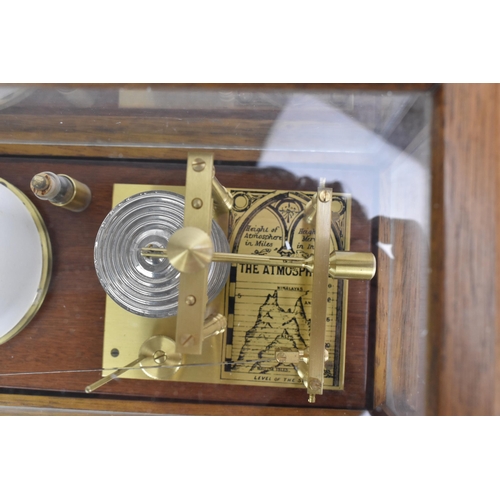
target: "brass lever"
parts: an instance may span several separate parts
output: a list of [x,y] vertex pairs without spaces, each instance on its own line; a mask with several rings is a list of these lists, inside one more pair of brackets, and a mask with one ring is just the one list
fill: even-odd
[[[306,259],[294,257],[287,257],[252,255],[213,252],[209,238],[205,238],[196,231],[190,231],[197,228],[184,228],[177,231],[172,237],[177,236],[173,242],[176,247],[176,254],[171,261],[172,265],[181,272],[190,272],[189,269],[197,269],[207,265],[211,262],[224,262],[238,264],[280,265],[295,268],[304,268],[311,272],[314,272],[313,256]],[[376,261],[373,253],[335,251],[330,254],[328,276],[337,279],[349,279],[368,280],[372,279],[376,271]],[[173,253],[163,248],[151,248],[147,247],[141,249],[141,256],[152,258],[168,258]],[[177,249],[177,240],[183,238],[182,250],[186,253],[181,257],[177,255],[182,251]],[[204,244],[199,243],[203,238]]]

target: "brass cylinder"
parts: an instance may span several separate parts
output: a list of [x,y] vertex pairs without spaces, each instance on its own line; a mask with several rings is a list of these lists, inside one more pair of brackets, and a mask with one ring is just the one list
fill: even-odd
[[218,335],[225,332],[227,327],[227,321],[226,317],[219,313],[215,313],[217,314],[212,314],[206,318],[204,323],[202,336],[205,339],[212,336]]
[[91,199],[91,192],[87,185],[83,184],[83,183],[64,174],[58,174],[59,176],[67,178],[71,183],[73,187],[73,194],[69,200],[65,202],[61,203],[57,203],[51,202],[53,205],[61,207],[74,212],[80,212],[86,209],[90,203]]
[[208,267],[212,261],[213,251],[213,244],[210,236],[202,230],[196,227],[184,227],[175,231],[170,238],[167,245],[167,252],[170,263],[173,267],[182,273],[196,273]]
[[223,185],[218,181],[216,177],[213,177],[212,182],[212,194],[214,201],[217,206],[223,206],[230,211],[233,207],[233,199],[231,195]]
[[356,252],[348,252],[336,251],[330,258],[330,269],[333,273],[334,277],[338,279],[346,279],[369,280],[374,277],[376,270],[376,261],[375,257],[372,253]]
[[87,208],[91,200],[91,192],[87,185],[64,174],[57,174],[46,171],[35,175],[31,180],[30,187],[37,198],[48,201],[55,206],[61,207],[74,212],[80,212]]
[[316,214],[317,206],[317,194],[314,194],[314,195],[310,201],[308,202],[304,208],[304,218],[307,224],[311,224],[313,221]]

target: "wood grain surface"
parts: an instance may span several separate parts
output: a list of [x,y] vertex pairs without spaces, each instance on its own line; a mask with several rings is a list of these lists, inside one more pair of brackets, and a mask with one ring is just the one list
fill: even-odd
[[374,246],[373,251],[377,256],[378,270],[371,294],[375,317],[371,320],[375,321],[374,378],[374,398],[373,407],[378,413],[382,407],[385,414],[404,415],[415,415],[424,414],[426,410],[426,388],[428,314],[427,316],[428,290],[429,245],[420,224],[412,220],[401,220],[382,217],[376,221],[377,228],[374,232],[374,238],[381,242],[390,243],[391,253]]
[[[317,142],[325,133],[337,143],[339,137],[346,133],[346,122],[341,120],[332,128],[335,112],[342,111],[360,121],[365,126],[381,125],[398,110],[390,107],[391,92],[429,91],[431,84],[379,84],[375,85],[325,84],[249,84],[227,85],[206,84],[190,85],[80,85],[25,85],[27,96],[14,105],[3,108],[0,113],[0,155],[21,155],[176,160],[184,159],[188,149],[199,148],[218,149],[218,161],[257,161],[264,149],[273,149],[267,142],[275,129],[288,131],[280,134],[279,152],[292,151],[296,161],[337,164],[355,161],[364,166],[376,161],[357,148],[357,155],[350,154],[352,134],[347,130],[347,146],[338,151]],[[309,142],[306,148],[301,146],[304,132]]]
[[251,416],[357,416],[366,415],[367,411],[359,410],[347,410],[322,408],[311,405],[307,407],[288,407],[257,405],[214,404],[203,404],[154,400],[147,400],[97,399],[70,397],[9,394],[0,394],[0,415],[44,415],[59,416],[88,415],[172,415]]
[[[0,175],[26,193],[38,208],[48,228],[53,248],[54,259],[52,281],[42,308],[26,329],[0,348],[1,373],[85,370],[101,367],[105,299],[105,294],[96,276],[93,263],[93,245],[100,224],[111,208],[112,183],[135,183],[184,185],[185,165],[175,163],[102,160],[74,160],[0,157]],[[99,378],[100,371],[92,373],[84,372],[0,377],[0,386],[4,401],[24,396],[62,397],[70,407],[119,411],[142,411],[147,402],[157,402],[155,413],[183,412],[174,403],[229,405],[224,413],[235,411],[235,405],[250,405],[288,408],[293,413],[293,408],[310,408],[304,390],[132,380],[116,380],[102,388],[99,394],[84,395],[84,387]],[[344,391],[329,391],[317,400],[316,408],[335,408],[349,410],[363,410],[371,397],[367,392],[367,371],[369,308],[369,283],[351,282],[349,289],[349,305],[346,364],[346,382]],[[53,206],[34,197],[29,190],[29,181],[34,174],[43,170],[65,173],[87,184],[93,192],[93,202],[85,212],[77,214]],[[217,167],[217,176],[221,182],[230,187],[292,189],[315,190],[318,181],[306,177],[299,179],[283,169],[225,164]],[[370,251],[371,225],[358,205],[353,203],[353,214],[351,251]],[[75,406],[74,401],[84,402]]]
[[[425,292],[417,287],[418,280],[405,276],[406,271],[425,266],[412,242],[419,242],[418,234],[405,238],[413,229],[406,224],[398,226],[395,221],[381,220],[379,234],[381,238],[394,236],[406,249],[407,263],[393,274],[395,291],[406,295],[407,300],[400,302],[391,292],[391,275],[390,262],[380,254],[377,296],[374,406],[375,414],[500,415],[500,338],[498,258],[499,187],[500,145],[500,86],[481,84],[441,85],[434,93],[432,144],[431,240],[428,299],[428,329],[425,344],[419,346],[418,330],[413,330]],[[423,370],[414,364],[419,360],[426,360],[427,368]],[[415,379],[415,374],[423,376],[424,380]]]
[[426,352],[428,320],[427,313],[428,283],[427,276],[429,253],[428,244],[420,226],[414,221],[394,220],[390,222],[393,245],[392,250],[394,257],[390,262],[389,282],[391,291],[389,298],[389,339],[387,349],[387,393],[386,404],[396,415],[416,415],[425,413],[426,367]]
[[434,182],[436,189],[434,196],[434,246],[431,309],[430,369],[428,385],[429,413],[441,415],[485,415],[500,414],[499,282],[499,225],[500,109],[500,86],[495,84],[450,84],[443,87],[442,103],[443,109],[442,137],[444,149],[436,151],[438,163],[441,155],[443,159],[443,172]]

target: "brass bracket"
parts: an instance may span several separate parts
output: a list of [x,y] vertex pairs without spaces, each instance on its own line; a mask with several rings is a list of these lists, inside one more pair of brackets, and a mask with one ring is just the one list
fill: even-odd
[[[183,354],[202,354],[203,330],[206,311],[208,280],[208,265],[194,272],[180,274],[178,311],[176,327],[176,352]],[[213,167],[213,154],[208,154],[204,152],[190,152],[188,156],[187,167],[184,218],[184,227],[193,227],[201,230],[208,235],[211,235],[212,213],[212,189]]]
[[317,200],[315,228],[314,269],[312,281],[312,301],[311,330],[309,352],[309,360],[307,384],[307,390],[310,402],[315,402],[315,395],[323,394],[325,360],[324,355],[326,337],[327,301],[330,245],[331,212],[332,188],[319,187],[317,195]]

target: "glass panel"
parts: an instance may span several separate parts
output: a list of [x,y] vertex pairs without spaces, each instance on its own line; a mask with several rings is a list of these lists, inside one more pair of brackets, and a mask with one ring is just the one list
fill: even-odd
[[[412,106],[417,96],[411,93],[328,91],[277,91],[273,92],[181,89],[168,90],[155,88],[135,89],[105,87],[101,88],[0,87],[1,143],[17,142],[31,144],[157,146],[167,148],[267,149],[281,151],[354,152],[353,148],[359,147],[359,152],[365,153],[371,149],[365,146],[361,147],[353,135],[352,123],[357,123],[365,129],[383,137],[393,137],[398,124]],[[302,136],[305,128],[308,135]],[[299,133],[302,139],[297,143]],[[332,135],[336,138],[332,144]]]
[[[382,403],[397,414],[425,413],[426,349],[430,211],[430,127],[433,96],[427,92],[324,90],[282,90],[199,87],[118,88],[113,86],[72,88],[0,86],[0,145],[8,149],[41,145],[55,158],[0,158],[0,177],[26,194],[44,219],[53,248],[52,282],[39,312],[23,330],[0,346],[0,386],[4,390],[47,391],[94,399],[96,394],[154,401],[176,401],[365,410]],[[174,246],[167,247],[171,236],[182,228],[182,212],[194,227],[211,200],[196,192],[211,192],[216,205],[212,233],[228,239],[208,259],[221,259],[221,248],[240,254],[233,266],[213,262],[220,276],[205,293],[218,297],[202,308],[202,323],[196,323],[197,294],[181,291],[199,286],[194,261],[188,259],[189,272],[173,265]],[[79,213],[35,196],[29,184],[35,174],[47,171],[66,175],[91,188],[92,200],[87,209],[82,186]],[[378,268],[374,280],[336,279],[355,275],[355,265],[342,255],[346,252],[374,253]],[[186,172],[197,169],[201,159],[187,154],[196,150],[208,169],[213,155],[216,177],[226,189],[193,179],[185,189]],[[180,285],[179,316],[156,317],[151,296],[165,297],[165,302],[177,302]],[[2,241],[2,255],[16,262],[14,236]],[[315,255],[322,238],[332,254],[331,262]],[[196,333],[191,341],[190,331],[176,332],[182,313]],[[185,350],[179,337],[186,334],[185,341],[201,348],[201,355]],[[180,206],[180,222],[174,222],[174,213],[187,188],[188,204]],[[322,281],[314,270],[326,265],[332,276]],[[181,242],[192,255],[192,237],[184,236]],[[141,160],[118,160],[116,156],[128,157],[132,148]],[[135,315],[126,298],[142,303]],[[310,374],[320,365],[320,389],[315,389],[317,377]],[[91,384],[110,374],[109,382],[94,388]],[[166,268],[168,285],[163,291],[160,275]],[[157,252],[167,246],[166,254],[148,255],[145,247]],[[231,209],[224,208],[226,197],[233,200]],[[162,161],[150,152],[162,150]],[[370,267],[365,254],[359,264]],[[113,268],[107,279],[103,265]],[[317,304],[324,298],[327,313]],[[323,362],[323,343],[329,358]],[[87,149],[101,147],[94,156]]]

